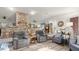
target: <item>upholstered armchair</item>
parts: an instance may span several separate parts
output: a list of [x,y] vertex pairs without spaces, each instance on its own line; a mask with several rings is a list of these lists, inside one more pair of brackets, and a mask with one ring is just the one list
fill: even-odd
[[47,37],[42,30],[40,30],[36,32],[37,42],[40,42],[38,43],[43,42],[47,41]]
[[8,43],[3,42],[2,44],[0,41],[0,51],[9,51]]
[[61,31],[60,33],[56,33],[54,37],[53,38],[53,42],[57,43],[61,44],[59,43],[63,43],[63,39],[64,41]]
[[28,35],[26,32],[20,31],[18,32],[14,32],[13,35],[13,48],[16,49],[24,47],[28,47],[30,42],[30,38],[29,40]]
[[77,39],[75,38],[70,38],[69,45],[69,46],[70,51],[79,51],[79,44],[77,44]]

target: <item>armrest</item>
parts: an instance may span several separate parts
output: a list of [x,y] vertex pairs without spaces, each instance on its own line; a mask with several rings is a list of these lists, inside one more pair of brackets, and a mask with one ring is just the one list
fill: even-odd
[[72,48],[76,50],[79,51],[79,45],[75,44],[72,44],[71,47],[74,47]]

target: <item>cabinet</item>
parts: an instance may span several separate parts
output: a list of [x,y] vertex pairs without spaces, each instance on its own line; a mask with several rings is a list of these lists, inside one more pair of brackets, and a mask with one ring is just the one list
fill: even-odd
[[49,33],[53,33],[52,26],[53,28],[53,24],[51,23],[49,23]]
[[45,33],[48,34],[49,32],[49,24],[45,24]]

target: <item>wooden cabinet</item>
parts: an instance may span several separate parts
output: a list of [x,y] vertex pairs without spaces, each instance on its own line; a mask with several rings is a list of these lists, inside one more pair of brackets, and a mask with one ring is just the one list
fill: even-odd
[[53,24],[51,22],[49,25],[49,33],[53,33],[52,26],[53,28]]
[[49,24],[46,24],[45,27],[45,33],[48,34],[49,32]]
[[45,33],[49,34],[47,33],[53,33],[52,29],[53,25],[52,27],[53,24],[51,22],[50,24],[46,24],[45,27]]

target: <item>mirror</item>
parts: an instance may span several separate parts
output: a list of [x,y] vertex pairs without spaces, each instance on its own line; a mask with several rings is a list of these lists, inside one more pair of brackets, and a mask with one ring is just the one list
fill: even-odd
[[61,27],[65,24],[64,23],[63,21],[59,21],[58,24],[59,27]]

